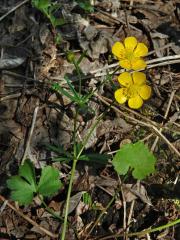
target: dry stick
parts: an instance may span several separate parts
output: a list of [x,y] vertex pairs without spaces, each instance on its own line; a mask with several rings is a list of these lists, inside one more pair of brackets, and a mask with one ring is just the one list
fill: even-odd
[[[145,126],[151,129],[166,142],[170,149],[173,150],[180,158],[180,153],[172,144],[158,129],[157,127],[149,123],[146,123],[140,120],[136,119],[133,117],[121,111],[121,110],[114,106],[111,106],[111,108],[115,110],[117,112],[121,114],[125,117],[135,122],[141,124],[139,125]],[[104,103],[108,106],[110,106],[110,103],[109,103],[104,99],[105,98],[97,94],[94,95],[97,97]],[[111,101],[110,99],[109,101]]]
[[115,198],[115,194],[111,199],[107,205],[102,211],[96,220],[91,228],[87,233],[85,239],[86,240],[87,240],[89,236],[92,232],[94,229],[98,224],[102,217],[106,212],[113,202]]
[[24,1],[19,3],[15,6],[9,11],[2,16],[0,17],[0,21],[1,21],[5,18],[10,14],[23,5],[28,2],[30,1],[28,0],[24,0]]
[[123,202],[123,214],[124,212],[123,217],[123,224],[124,238],[127,238],[125,237],[126,231],[126,226],[127,228],[126,221],[126,215],[127,217],[126,210],[126,202],[124,194],[124,192],[121,179],[119,175],[118,174],[118,179],[121,191]]
[[0,102],[5,101],[10,99],[17,98],[21,96],[21,93],[17,93],[15,94],[11,94],[0,98]]
[[[129,228],[132,216],[135,202],[135,200],[133,200],[130,207],[130,210],[127,222],[127,226],[128,226],[126,230],[126,239],[128,240],[128,236],[127,235],[129,231]],[[138,179],[137,183],[138,189],[139,191],[140,186],[140,182]]]
[[37,106],[34,111],[33,118],[30,130],[26,144],[25,150],[23,156],[21,163],[21,165],[23,165],[26,158],[28,154],[30,147],[31,140],[34,129],[37,116],[38,110],[39,110],[39,106]]
[[159,47],[158,49],[155,49],[151,51],[146,55],[149,56],[155,53],[156,53],[157,50],[160,51],[160,50],[164,50],[165,49],[173,46],[173,43],[171,42],[167,44],[162,47]]
[[[159,127],[161,127],[160,124],[157,123],[149,119],[137,112],[125,106],[121,105],[122,110],[125,111],[123,110],[130,112],[128,113],[133,113],[131,114],[135,115],[140,118],[154,126]],[[102,97],[103,99],[104,100],[110,104],[112,103],[112,100],[107,98],[103,96],[99,96]],[[97,95],[98,98],[99,95]],[[119,111],[121,111],[120,108]]]
[[[168,104],[164,117],[164,119],[166,119],[168,115],[170,108],[171,105],[176,91],[175,89],[174,91],[172,91]],[[152,153],[154,151],[159,139],[159,136],[156,136],[156,138],[151,148]],[[159,131],[162,132],[162,128],[161,127]]]
[[[121,105],[121,107],[122,109],[131,113],[142,119],[147,122],[154,126],[158,127],[159,128],[162,126],[158,123],[151,120],[139,113],[125,106]],[[174,131],[174,130],[165,125],[164,127],[163,125],[163,129],[168,129],[170,131]],[[105,97],[102,98],[105,100],[109,103],[113,102],[109,99]],[[174,122],[172,123],[179,127],[177,123]],[[177,133],[177,130],[176,131]]]
[[[118,63],[114,63],[114,64],[106,66],[106,67],[89,72],[92,74],[92,72],[95,72],[94,77],[98,77],[105,76],[107,75],[107,72],[101,72],[102,70],[106,70],[113,67],[116,67],[120,64]],[[147,69],[151,69],[151,68],[163,66],[179,63],[180,61],[180,59],[176,60],[172,60],[159,63],[155,64],[147,65]],[[116,75],[121,73],[124,72],[124,69],[120,69],[122,70],[116,72]],[[111,74],[115,71],[109,71],[108,73]],[[139,71],[143,71],[145,69],[139,69],[141,70],[137,70]],[[134,70],[133,72],[135,72]]]
[[148,65],[147,68],[148,69],[156,67],[164,66],[178,63],[180,62],[180,59],[176,60],[171,60],[159,63],[155,64]]
[[[148,66],[147,67],[147,68],[151,68],[155,66],[161,66],[169,64],[173,64],[179,62],[180,60],[180,55],[176,55],[172,56],[168,56],[154,59],[147,61],[146,62]],[[89,72],[92,74],[106,70],[110,68],[111,68],[119,66],[119,62],[115,63],[109,65],[102,68],[91,71]],[[154,64],[151,63],[157,63],[157,64],[152,65]],[[161,63],[158,63],[159,61]],[[164,61],[166,62],[163,62]]]
[[[39,229],[44,233],[42,234],[45,234],[49,236],[54,239],[58,238],[58,234],[51,233],[51,232],[38,224],[26,215],[19,209],[18,209],[13,205],[11,203],[7,202],[7,206],[11,208],[14,211],[20,216],[22,217],[31,224]],[[0,201],[5,202],[7,201],[1,194],[0,197]]]

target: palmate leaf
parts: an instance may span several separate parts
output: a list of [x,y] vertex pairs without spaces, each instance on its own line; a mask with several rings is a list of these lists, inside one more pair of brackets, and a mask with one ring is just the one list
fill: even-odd
[[129,171],[127,170],[132,169],[132,174],[135,179],[139,179],[139,180],[143,179],[149,175],[150,174],[155,172],[155,165],[156,159],[154,156],[142,142],[137,142],[134,144],[130,143],[125,145],[117,152],[112,161],[112,163],[114,167],[118,174],[125,175]]
[[33,164],[29,159],[25,161],[23,166],[22,164],[19,168],[19,176],[22,177],[30,184],[33,191],[36,192],[36,188],[37,188],[36,184],[35,169]]
[[7,180],[7,185],[10,190],[11,188],[11,196],[10,196],[12,200],[17,201],[18,201],[20,205],[26,205],[31,203],[33,199],[34,192],[32,186],[23,180],[21,177],[17,176],[14,176]]
[[26,160],[24,164],[25,165],[20,166],[18,175],[10,177],[11,178],[7,180],[7,185],[8,187],[11,191],[11,199],[18,202],[21,205],[26,205],[31,203],[35,194],[40,194],[44,196],[50,196],[56,192],[58,191],[58,190],[62,185],[59,179],[59,171],[56,169],[50,166],[48,166],[42,169],[40,180],[38,186],[37,186],[35,174],[35,170],[34,166],[30,160]]
[[14,176],[7,180],[7,185],[10,190],[11,188],[11,196],[12,200],[17,201],[20,203],[18,204],[25,205],[31,203],[34,195],[35,192],[36,194],[36,187],[35,172],[33,164],[28,160],[26,160],[24,164],[25,165],[20,166],[19,170],[19,174],[18,176]]
[[38,193],[42,194],[44,196],[50,196],[57,192],[62,186],[62,184],[60,180],[59,179],[59,171],[56,169],[50,166],[49,166],[42,168],[42,171],[38,186]]

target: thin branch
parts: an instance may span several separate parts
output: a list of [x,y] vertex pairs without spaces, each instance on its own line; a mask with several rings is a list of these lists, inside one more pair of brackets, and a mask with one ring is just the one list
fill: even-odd
[[33,118],[30,131],[29,132],[28,138],[26,144],[25,150],[22,158],[21,165],[23,165],[25,160],[27,157],[29,151],[31,140],[33,133],[36,121],[37,115],[39,108],[39,106],[37,106],[34,111]]
[[[133,121],[134,122],[135,122],[143,126],[145,126],[151,129],[152,130],[165,141],[171,150],[173,150],[180,158],[180,153],[168,139],[159,131],[157,127],[149,123],[146,123],[133,117],[128,114],[125,114],[127,113],[121,111],[121,110],[114,106],[111,106],[111,108],[115,110],[117,112],[121,114],[128,119]],[[110,103],[105,100],[104,97],[101,96],[97,94],[94,95],[96,96],[104,103],[108,106],[110,106]],[[112,101],[110,100],[109,100],[110,102]]]
[[24,1],[19,3],[15,6],[9,11],[2,16],[0,17],[0,21],[2,21],[4,19],[10,14],[23,5],[28,2],[30,1],[28,0],[24,0]]
[[0,201],[5,202],[6,202],[8,203],[6,203],[8,207],[9,207],[14,211],[20,216],[30,223],[31,224],[41,230],[42,233],[47,235],[54,239],[57,239],[58,238],[58,234],[51,233],[51,232],[38,224],[22,212],[22,210],[16,208],[15,206],[8,202],[7,202],[7,200],[1,195],[0,196]]

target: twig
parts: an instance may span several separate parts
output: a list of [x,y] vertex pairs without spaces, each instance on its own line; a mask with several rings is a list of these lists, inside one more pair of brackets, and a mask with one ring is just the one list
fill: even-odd
[[10,99],[17,98],[22,95],[20,94],[22,93],[18,93],[14,94],[11,94],[0,98],[0,102],[5,101]]
[[180,61],[180,54],[178,55],[168,56],[164,57],[156,58],[145,62],[148,64],[150,64],[158,62],[162,62],[172,60],[179,59]]
[[124,240],[126,238],[125,235],[127,227],[126,220],[126,215],[127,217],[126,210],[126,202],[123,189],[122,182],[120,177],[118,174],[118,179],[121,191],[123,203],[123,226],[124,236]]
[[30,131],[28,137],[26,144],[25,150],[23,156],[21,163],[21,165],[23,165],[26,158],[28,154],[30,146],[32,136],[34,129],[37,116],[38,110],[39,110],[39,106],[37,106],[34,111],[33,118]]
[[[165,225],[150,229],[147,229],[140,232],[130,233],[126,235],[129,237],[137,236],[141,236],[141,237],[147,234],[154,232],[160,231],[169,227],[171,227],[180,223],[180,219],[176,219],[178,220],[175,220],[166,224]],[[102,240],[113,239],[117,237],[123,237],[123,234],[113,234],[115,235],[105,236],[107,237],[98,238],[98,240]],[[97,239],[96,237],[95,239]]]
[[[18,214],[18,215],[22,217],[31,224],[41,230],[41,233],[42,231],[44,235],[45,234],[49,236],[54,239],[58,238],[58,234],[51,233],[51,232],[38,224],[26,215],[19,209],[18,209],[13,205],[11,203],[7,202],[7,206],[9,207]],[[0,201],[5,202],[7,201],[1,194],[0,197]]]
[[[168,104],[164,117],[164,119],[166,119],[168,115],[170,108],[171,105],[176,91],[175,89],[174,91],[172,91]],[[157,136],[151,148],[152,153],[154,151],[159,139],[159,136]],[[159,131],[162,132],[162,128],[161,127]]]
[[0,17],[0,21],[1,21],[5,18],[10,14],[23,5],[28,2],[30,1],[28,0],[24,0],[24,1],[19,3],[15,6],[9,11],[2,16]]
[[89,231],[86,235],[85,240],[87,240],[89,236],[97,225],[98,225],[99,222],[103,216],[107,211],[107,210],[111,205],[113,202],[115,198],[115,194],[111,199],[107,205],[103,210],[98,217]]
[[[143,126],[145,126],[151,129],[166,142],[170,149],[173,150],[180,158],[180,153],[172,144],[158,129],[157,127],[149,123],[146,123],[131,116],[130,115],[123,112],[121,110],[114,106],[111,106],[111,108],[115,110],[117,112],[121,114],[125,117],[134,122],[138,123]],[[105,100],[104,97],[101,96],[97,94],[94,95],[96,96],[104,103],[108,106],[110,106],[110,103]],[[110,102],[112,101],[110,100],[109,100]]]
[[[180,62],[180,55],[175,55],[171,56],[168,56],[154,59],[146,61],[147,65],[148,70],[150,68],[152,68],[158,66],[162,66],[170,64],[172,64]],[[111,64],[102,68],[91,71],[89,72],[92,74],[93,74],[107,70],[111,68],[113,68],[119,66],[119,62],[118,62]],[[158,64],[151,64],[153,63],[157,63]],[[161,63],[158,63],[159,61]]]
[[152,68],[157,67],[163,66],[170,65],[178,63],[180,63],[180,59],[178,60],[171,60],[159,63],[148,65],[147,68],[148,69]]

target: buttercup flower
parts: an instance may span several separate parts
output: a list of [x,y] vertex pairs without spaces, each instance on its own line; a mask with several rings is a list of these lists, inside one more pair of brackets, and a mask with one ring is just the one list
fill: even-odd
[[123,73],[119,75],[118,80],[119,82],[122,86],[123,87],[115,91],[115,100],[121,104],[125,103],[127,101],[130,108],[136,109],[140,108],[143,104],[143,100],[146,100],[150,98],[151,94],[151,87],[147,85],[146,84],[146,76],[144,73],[140,72],[134,72],[131,74],[128,72],[123,72]]
[[136,38],[134,37],[128,37],[124,39],[124,44],[120,42],[116,42],[112,47],[112,52],[117,58],[121,67],[126,69],[129,70],[131,69],[136,70],[144,69],[146,66],[146,64],[142,57],[146,56],[148,52],[148,50],[147,46],[143,43],[138,43]]

